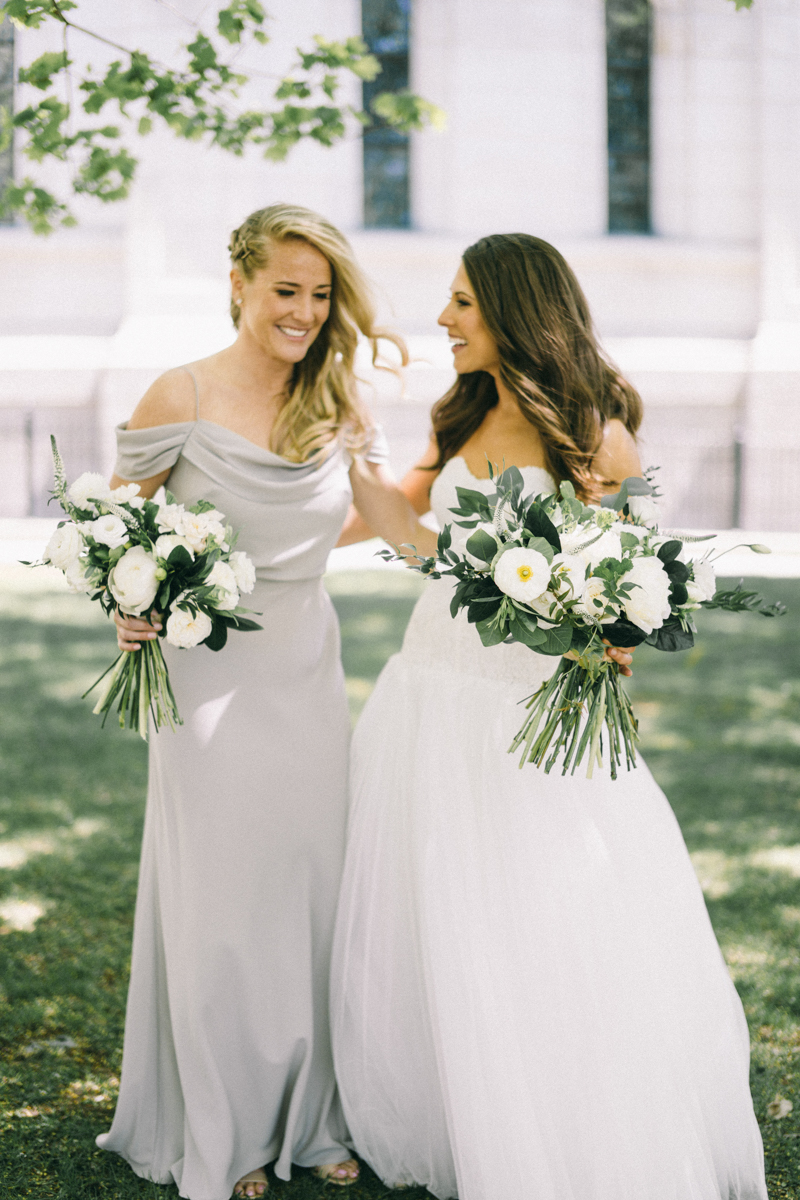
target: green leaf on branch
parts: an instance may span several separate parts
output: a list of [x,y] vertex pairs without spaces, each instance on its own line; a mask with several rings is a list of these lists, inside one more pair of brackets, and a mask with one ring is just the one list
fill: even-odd
[[484,562],[490,563],[497,553],[498,549],[497,540],[485,531],[479,529],[466,541],[466,549],[470,554]]
[[561,627],[555,627],[544,631],[546,640],[536,646],[537,653],[555,656],[565,654],[570,648],[573,636],[573,626],[566,625]]
[[18,72],[18,82],[27,83],[40,90],[44,90],[51,86],[53,76],[66,69],[72,63],[65,52],[46,52],[36,59],[27,67],[21,67]]
[[25,28],[38,28],[44,20],[51,18],[60,19],[59,14],[77,8],[77,0],[61,0],[57,5],[51,0],[6,0],[6,4],[0,5],[0,15],[7,15],[15,25]]
[[403,133],[421,130],[428,127],[441,132],[446,128],[446,115],[440,107],[406,90],[397,92],[383,92],[374,97],[370,105],[371,111],[389,126]]
[[489,647],[500,644],[506,640],[507,634],[504,622],[497,619],[495,614],[492,617],[478,621],[475,625],[481,639],[483,646]]

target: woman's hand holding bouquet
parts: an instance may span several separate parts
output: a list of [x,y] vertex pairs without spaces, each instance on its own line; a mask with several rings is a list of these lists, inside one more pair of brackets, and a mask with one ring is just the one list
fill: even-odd
[[106,716],[116,702],[121,727],[134,727],[146,741],[149,712],[157,728],[182,724],[156,633],[176,647],[187,649],[203,644],[216,651],[224,647],[229,629],[248,631],[262,628],[244,615],[250,610],[239,607],[240,594],[253,591],[256,571],[247,555],[234,549],[236,536],[222,514],[205,500],[187,508],[167,493],[166,505],[139,497],[139,484],[129,483],[112,490],[101,475],[86,473],[68,487],[55,440],[51,438],[55,469],[54,494],[69,520],[60,524],[50,539],[42,561],[62,570],[72,591],[86,593],[109,613],[123,614],[119,624],[126,628],[125,613],[150,634],[142,638],[140,653],[124,651],[89,690],[104,683],[94,712]]
[[[604,727],[607,731],[611,775],[615,779],[623,751],[628,769],[635,764],[636,721],[620,677],[629,659],[608,647],[631,648],[645,642],[663,651],[678,651],[694,645],[693,613],[702,607],[780,615],[784,606],[767,604],[755,593],[743,591],[741,583],[733,591],[717,592],[714,561],[709,554],[693,558],[687,545],[711,540],[658,531],[654,488],[643,478],[627,478],[617,494],[604,497],[600,506],[583,505],[568,482],[555,495],[523,496],[523,474],[513,466],[494,477],[494,494],[458,487],[459,508],[451,509],[459,526],[473,530],[462,554],[453,550],[450,525],[439,534],[438,554],[413,568],[432,578],[452,575],[457,582],[451,605],[453,618],[463,607],[486,647],[515,640],[540,654],[557,656],[562,660],[553,675],[527,702],[528,716],[509,750],[522,749],[520,767],[529,760],[549,772],[561,755],[562,773],[575,770],[588,751],[588,777],[602,760]],[[756,553],[769,553],[767,546],[751,545]]]

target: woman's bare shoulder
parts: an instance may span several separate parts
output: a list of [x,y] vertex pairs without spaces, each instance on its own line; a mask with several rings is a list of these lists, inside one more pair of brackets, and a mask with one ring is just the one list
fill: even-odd
[[629,477],[642,475],[642,470],[636,440],[620,419],[612,418],[605,423],[601,443],[595,456],[593,467],[596,474],[603,478],[618,482]]
[[169,370],[157,378],[141,399],[127,425],[128,430],[142,429],[183,422],[194,421],[196,412],[194,383],[188,369],[183,366]]

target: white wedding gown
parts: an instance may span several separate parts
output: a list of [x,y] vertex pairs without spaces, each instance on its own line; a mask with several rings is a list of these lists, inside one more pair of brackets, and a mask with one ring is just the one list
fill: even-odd
[[[704,901],[673,813],[645,764],[613,781],[607,771],[550,776],[506,753],[524,714],[519,705],[557,666],[518,644],[483,649],[475,629],[449,616],[450,581],[428,583],[410,621],[402,651],[388,662],[361,717],[354,737],[349,842],[334,945],[332,988],[334,1054],[341,1095],[355,1148],[387,1184],[422,1183],[438,1198],[494,1200],[766,1200],[762,1146],[748,1088],[749,1041],[744,1015],[711,928]],[[432,505],[441,524],[450,520],[456,485],[491,490],[454,457],[433,484]],[[523,469],[529,492],[553,489],[543,469]],[[453,525],[454,540],[469,535]]]

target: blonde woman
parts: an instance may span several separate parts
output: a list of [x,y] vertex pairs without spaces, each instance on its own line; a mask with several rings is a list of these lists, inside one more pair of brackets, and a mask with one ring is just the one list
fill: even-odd
[[[249,606],[261,613],[263,631],[231,638],[223,652],[165,650],[184,725],[175,734],[163,730],[151,739],[149,791],[136,917],[120,1096],[112,1128],[97,1143],[124,1156],[139,1175],[163,1184],[172,1181],[192,1200],[264,1195],[267,1163],[285,1180],[296,1163],[343,1187],[356,1180],[332,1069],[327,1000],[330,944],[343,855],[349,727],[336,616],[320,579],[352,499],[365,520],[391,542],[433,543],[390,478],[383,442],[356,398],[353,362],[359,332],[375,342],[374,318],[365,282],[341,233],[308,209],[277,205],[252,214],[231,237],[232,315],[239,334],[231,348],[158,378],[118,435],[119,453],[113,484],[135,480],[149,497],[164,483],[182,504],[205,498],[225,513],[256,566],[257,582]],[[119,645],[134,653],[158,628],[117,613]]]
[[[551,674],[555,664],[518,644],[484,648],[463,614],[450,618],[450,581],[426,583],[400,651],[384,669],[359,721],[352,753],[352,806],[333,960],[333,1042],[339,1085],[354,1146],[388,1185],[422,1183],[441,1200],[766,1200],[763,1153],[748,1086],[749,1036],[742,1007],[722,959],[684,842],[668,802],[644,764],[612,781],[608,767],[592,778],[519,767],[506,751],[521,721],[519,702]],[[520,467],[528,492],[548,491],[565,479],[589,502],[641,470],[634,436],[642,416],[639,396],[601,355],[578,281],[557,249],[528,234],[485,237],[466,251],[440,322],[450,337],[458,380],[434,409],[432,445],[403,486],[420,514],[432,507],[440,522],[451,521],[459,487],[491,492],[486,460]],[[631,654],[607,651],[627,673]],[[454,542],[461,548],[470,532],[453,526]]]

